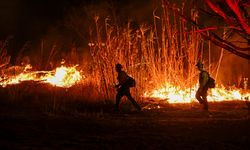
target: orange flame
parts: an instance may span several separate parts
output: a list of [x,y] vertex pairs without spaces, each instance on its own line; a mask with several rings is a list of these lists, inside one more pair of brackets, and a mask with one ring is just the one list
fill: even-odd
[[5,87],[8,85],[14,84],[18,84],[23,81],[40,81],[38,82],[48,83],[55,86],[68,88],[72,86],[81,80],[83,76],[82,77],[80,73],[76,68],[76,66],[72,67],[67,67],[63,66],[59,67],[52,71],[29,71],[32,67],[29,65],[27,65],[22,73],[19,74],[14,76],[8,76],[0,79],[0,86]]
[[[165,84],[164,88],[155,89],[151,91],[148,91],[144,93],[144,97],[155,98],[162,99],[166,99],[166,102],[171,103],[190,103],[194,101],[196,101],[195,96],[195,94],[198,88],[198,85],[195,85],[197,86],[186,88],[188,87],[173,86],[169,84]],[[219,88],[215,88],[208,91],[208,101],[223,101],[238,100],[242,100],[246,99],[250,97],[250,92],[248,92],[238,89],[227,89],[224,87],[222,86],[220,87],[216,86]]]
[[82,75],[81,77],[79,70],[78,72],[75,67],[65,67],[61,66],[63,67],[56,68],[55,74],[53,76],[49,75],[45,77],[44,76],[45,82],[46,82],[56,86],[63,87],[70,87],[74,85],[76,83],[82,79]]

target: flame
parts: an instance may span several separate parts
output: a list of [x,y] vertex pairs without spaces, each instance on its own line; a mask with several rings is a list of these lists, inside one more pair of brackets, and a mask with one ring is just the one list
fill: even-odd
[[50,71],[30,71],[31,68],[32,70],[32,66],[28,65],[27,65],[21,73],[17,75],[1,77],[0,80],[0,86],[5,87],[8,85],[14,84],[18,84],[23,81],[36,81],[44,83],[48,83],[55,86],[68,88],[72,86],[81,80],[83,76],[81,76],[81,72],[76,69],[76,66],[72,67],[67,67],[63,66],[59,67],[54,70]]
[[50,76],[49,74],[49,76],[44,78],[46,82],[56,86],[63,87],[70,87],[74,85],[76,83],[81,80],[82,77],[81,76],[79,71],[77,71],[75,67],[63,67],[63,66],[59,68],[56,68],[55,74],[54,76]]
[[[170,84],[165,84],[164,88],[155,89],[151,91],[148,91],[144,93],[144,97],[155,98],[160,99],[164,99],[169,103],[190,103],[194,101],[196,101],[195,94],[198,88],[198,84],[192,87],[186,87],[174,86]],[[232,88],[234,89],[227,89],[223,86],[218,86],[217,84],[217,88],[209,89],[208,92],[208,98],[207,96],[208,101],[221,101],[240,100],[245,100],[249,99],[250,95],[250,92],[245,91],[240,89]]]
[[[15,75],[7,75],[0,77],[0,86],[5,87],[8,85],[18,84],[24,81],[35,81],[43,83],[47,83],[55,86],[60,87],[68,88],[74,85],[80,81],[85,77],[75,68],[78,66],[71,67],[67,67],[63,66],[59,67],[54,70],[50,71],[31,71],[32,67],[31,65],[26,65],[23,69],[19,74]],[[150,90],[144,93],[143,97],[154,98],[165,100],[169,103],[190,103],[194,101],[197,102],[195,98],[195,94],[198,88],[198,84],[191,87],[183,86],[173,85],[166,83],[162,87]],[[223,86],[218,86],[217,84],[216,88],[210,89],[208,92],[208,101],[219,101],[242,100],[249,100],[250,96],[250,91],[234,88],[228,89]]]

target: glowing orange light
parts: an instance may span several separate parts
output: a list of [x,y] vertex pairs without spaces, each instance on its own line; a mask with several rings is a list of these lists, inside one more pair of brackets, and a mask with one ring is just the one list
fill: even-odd
[[79,71],[77,71],[75,67],[65,67],[61,66],[63,67],[56,68],[55,74],[52,76],[50,75],[46,77],[44,77],[45,81],[46,82],[47,82],[53,85],[61,87],[70,87],[76,83],[77,82],[81,80],[82,78]]
[[[186,87],[174,86],[169,84],[165,84],[165,86],[160,88],[145,92],[144,95],[144,97],[163,99],[164,99],[169,103],[190,103],[194,101],[196,101],[195,94],[198,88],[198,86],[197,85],[193,87]],[[242,92],[242,90],[238,89],[226,89],[225,87],[221,86],[220,87],[216,86],[219,88],[215,88],[208,91],[208,101],[222,101],[239,100],[243,100],[248,97],[249,99],[250,95],[250,92]]]
[[67,67],[63,66],[59,67],[52,71],[29,71],[32,67],[29,65],[27,65],[22,73],[18,74],[19,75],[8,76],[0,80],[0,86],[4,87],[8,85],[15,84],[17,84],[23,81],[38,81],[44,83],[48,83],[59,87],[63,87],[67,88],[72,86],[81,80],[83,76],[80,73],[76,68],[76,66],[72,67]]

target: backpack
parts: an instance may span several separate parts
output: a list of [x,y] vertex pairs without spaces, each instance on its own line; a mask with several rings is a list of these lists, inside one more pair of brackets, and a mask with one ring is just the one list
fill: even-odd
[[128,86],[131,87],[135,87],[136,83],[135,79],[129,76],[128,81]]
[[215,88],[215,79],[209,76],[209,78],[207,84],[209,88]]

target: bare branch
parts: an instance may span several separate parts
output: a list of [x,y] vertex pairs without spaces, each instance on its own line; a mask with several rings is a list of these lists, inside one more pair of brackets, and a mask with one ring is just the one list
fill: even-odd
[[238,6],[238,4],[239,2],[235,0],[226,0],[226,2],[232,11],[235,13],[236,17],[236,18],[238,21],[243,30],[249,35],[250,35],[250,27],[246,22],[242,15],[241,14],[240,10]]
[[[239,51],[250,51],[250,47],[245,48],[241,48],[236,46],[230,42],[222,39],[218,36],[212,32],[211,31],[209,35],[205,34],[207,33],[201,32],[199,33],[206,39],[210,40],[212,42],[216,45],[223,48],[236,55],[246,59],[250,60],[250,55]],[[190,22],[194,25],[200,29],[203,29],[204,27],[198,24],[193,20],[192,19],[185,16],[180,13],[177,8],[172,7],[169,3],[165,1],[166,5],[167,6],[175,13],[179,16],[186,20],[186,21]]]

